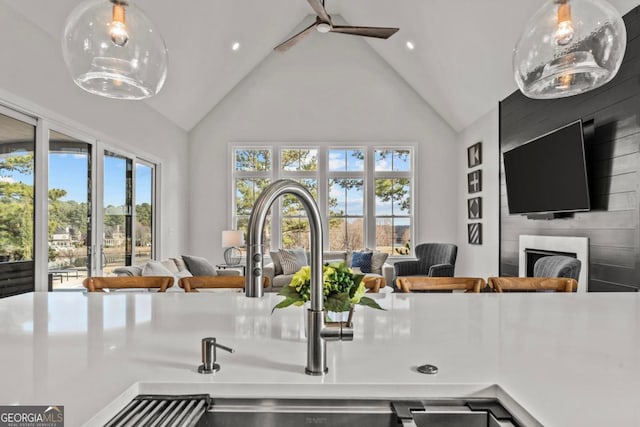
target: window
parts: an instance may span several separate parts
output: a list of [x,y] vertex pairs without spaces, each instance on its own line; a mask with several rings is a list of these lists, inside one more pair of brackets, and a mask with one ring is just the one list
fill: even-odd
[[35,125],[0,114],[0,262],[8,262],[29,261],[34,259],[34,172],[35,130]]
[[376,243],[376,249],[394,255],[407,255],[411,252],[410,241],[412,232],[411,227],[412,222],[411,183],[411,150],[375,150],[375,185],[376,229],[375,233]]
[[[234,164],[233,182],[234,200],[233,218],[232,221],[234,228],[244,232],[245,242],[247,239],[248,223],[252,208],[262,190],[268,186],[271,182],[272,166],[272,157],[270,149],[238,148],[233,150]],[[264,230],[263,241],[265,244],[265,251],[269,250],[271,237],[270,216],[269,214]]]
[[[284,146],[277,149],[273,147],[233,147],[233,196],[232,227],[246,232],[252,207],[261,191],[273,181],[284,178],[292,179],[303,184],[315,198],[323,215],[325,248],[329,250],[356,250],[368,247],[388,253],[393,256],[406,256],[411,254],[411,239],[413,232],[413,148],[335,147],[319,147]],[[310,225],[301,203],[293,196],[284,196],[274,203],[272,228],[265,227],[264,243],[279,248],[310,247]]]
[[[153,257],[154,233],[151,214],[156,207],[155,200],[155,164],[140,160],[134,154],[113,152],[102,142],[81,131],[59,124],[51,125],[48,121],[28,116],[0,105],[0,264],[17,262],[34,272],[30,287],[18,291],[37,290],[69,288],[81,289],[81,283],[85,276],[108,274],[115,266],[128,265]],[[3,273],[2,281],[12,278]],[[24,277],[25,267],[18,272]],[[0,297],[4,291],[0,285]]]
[[[317,178],[318,168],[318,149],[311,149],[288,148],[280,150],[281,177],[292,179],[302,184],[312,195],[317,202],[318,199],[318,182]],[[282,236],[281,248],[296,248],[300,247],[310,250],[310,225],[305,211],[302,205],[295,196],[285,195],[280,201],[281,232]]]
[[364,215],[365,197],[365,149],[328,149],[328,196],[327,203],[329,215],[328,233],[329,241],[329,250],[339,250],[358,249],[365,246],[365,219]]

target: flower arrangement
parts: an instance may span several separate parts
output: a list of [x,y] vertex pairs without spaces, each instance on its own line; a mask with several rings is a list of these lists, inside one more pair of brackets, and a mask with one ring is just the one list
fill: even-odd
[[[382,309],[373,299],[365,296],[366,288],[363,281],[364,275],[355,273],[342,262],[324,264],[323,269],[324,307],[326,311],[339,312],[349,311],[350,307],[355,304],[362,305],[378,309]],[[278,308],[284,308],[292,305],[301,306],[310,299],[311,267],[305,266],[295,273],[289,285],[285,287],[278,293],[286,298],[276,305],[272,311]]]

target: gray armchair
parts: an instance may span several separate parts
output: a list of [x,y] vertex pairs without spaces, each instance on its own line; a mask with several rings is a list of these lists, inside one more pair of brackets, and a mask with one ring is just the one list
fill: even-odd
[[537,260],[534,266],[533,276],[536,277],[561,278],[571,278],[578,280],[582,262],[575,258],[566,256],[547,256]]
[[438,243],[418,244],[415,249],[416,257],[419,259],[415,261],[399,261],[394,264],[395,272],[396,277],[405,276],[454,277],[455,264],[457,255],[457,246],[453,244]]

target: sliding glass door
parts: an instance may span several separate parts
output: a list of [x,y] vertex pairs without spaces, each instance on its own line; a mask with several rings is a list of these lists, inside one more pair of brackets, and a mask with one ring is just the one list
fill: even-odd
[[112,275],[117,267],[143,264],[156,256],[155,249],[159,243],[156,237],[156,164],[140,158],[129,152],[116,150],[84,133],[43,119],[33,118],[0,105],[0,298],[25,292],[68,289],[83,290],[82,281],[89,276]]
[[92,145],[77,139],[55,131],[50,131],[49,136],[48,243],[48,272],[51,278],[53,289],[82,288],[82,280],[91,274],[92,264],[91,250],[92,246]]
[[102,255],[102,273],[106,275],[112,273],[115,268],[132,265],[133,248],[132,243],[133,160],[110,151],[105,151],[103,161],[103,197],[102,204],[103,208],[102,239],[101,251]]
[[102,235],[101,252],[101,273],[105,275],[112,274],[116,268],[125,266],[140,265],[154,257],[154,246],[155,224],[154,217],[155,183],[155,165],[151,163],[135,158],[105,150],[103,157]]
[[34,235],[35,147],[36,123],[34,119],[6,111],[7,115],[3,114],[4,110],[0,108],[0,298],[34,290]]
[[155,179],[155,165],[140,160],[136,160],[135,179],[135,239],[134,256],[136,265],[146,262],[154,257],[154,231],[155,223],[154,219]]

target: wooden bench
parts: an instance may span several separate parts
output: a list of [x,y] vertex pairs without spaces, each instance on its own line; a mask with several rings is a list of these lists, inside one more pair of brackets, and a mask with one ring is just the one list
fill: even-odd
[[543,291],[564,292],[576,292],[578,284],[576,280],[571,278],[550,278],[528,277],[489,277],[489,286],[496,292],[512,291],[529,292]]
[[[245,276],[194,276],[190,277],[182,277],[177,284],[187,292],[198,292],[197,288],[204,289],[245,289]],[[263,277],[263,287],[268,288],[270,284],[270,279],[267,277]]]
[[458,277],[436,277],[414,276],[397,277],[397,283],[401,292],[408,293],[414,291],[447,291],[462,290],[466,293],[479,293],[482,289],[486,287],[486,283],[484,279],[480,278]]
[[104,292],[104,289],[158,289],[158,292],[166,292],[167,289],[172,286],[174,282],[174,278],[170,276],[117,276],[115,277],[90,277],[83,280],[83,285],[90,292]]

